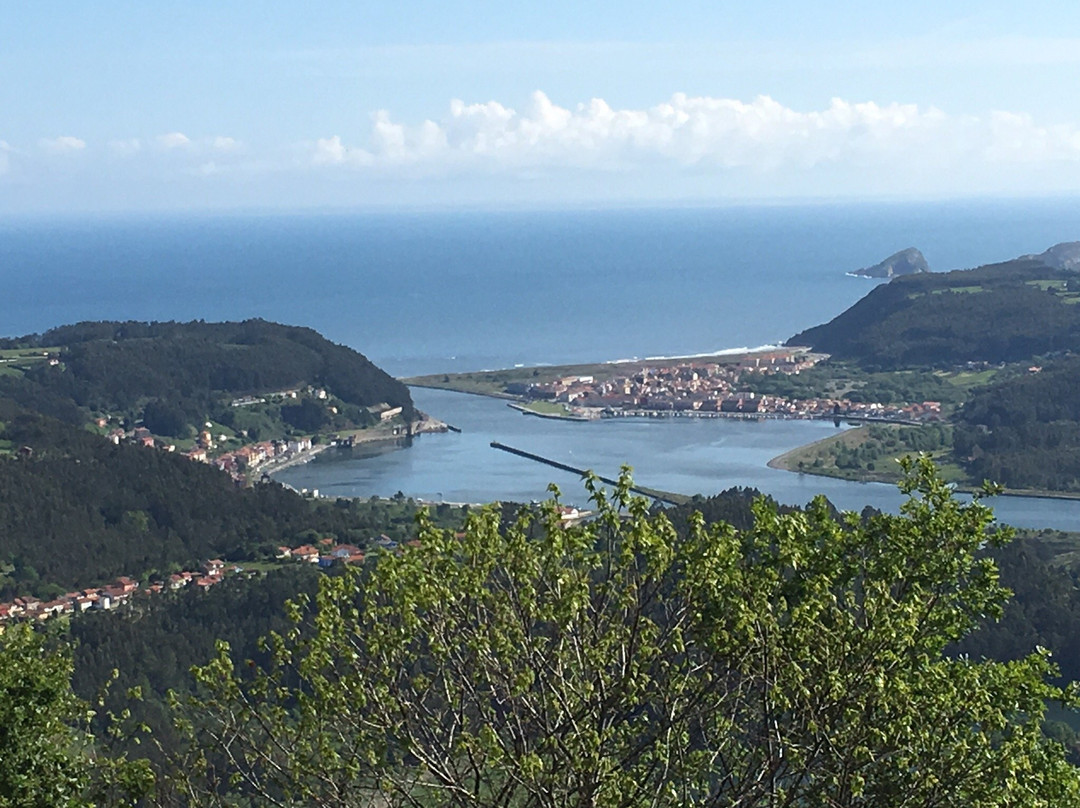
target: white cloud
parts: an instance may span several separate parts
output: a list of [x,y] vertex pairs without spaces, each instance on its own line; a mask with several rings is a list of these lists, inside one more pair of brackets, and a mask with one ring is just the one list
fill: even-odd
[[134,155],[142,150],[142,142],[140,138],[128,138],[126,139],[114,139],[109,142],[109,146],[110,150],[117,154],[124,155]]
[[179,131],[166,134],[160,135],[156,138],[158,144],[161,148],[168,149],[184,148],[191,145],[191,139]]
[[52,153],[68,153],[82,151],[86,146],[85,141],[76,137],[70,136],[59,136],[54,138],[44,138],[39,141],[41,148]]
[[[204,154],[211,152],[222,154],[239,153],[244,151],[244,144],[236,138],[222,135],[194,138],[178,131],[159,135],[154,140],[159,150],[165,151],[188,152],[195,154]],[[135,144],[137,148],[141,143],[137,137],[124,141],[113,141],[119,144]]]
[[216,136],[210,140],[210,145],[214,150],[224,152],[232,152],[239,151],[242,147],[241,142],[231,137],[225,136]]
[[0,140],[0,175],[7,173],[9,169],[9,160],[8,153],[13,150],[5,140]]
[[1034,163],[1050,161],[1075,160],[1080,156],[1080,128],[1070,125],[1043,126],[1036,123],[1030,115],[999,111],[995,111],[989,118],[991,138],[986,148],[986,158],[997,162]]
[[316,141],[312,156],[312,160],[316,165],[339,164],[345,161],[347,151],[342,142],[340,136],[335,135],[329,138],[321,138]]
[[370,153],[361,149],[347,149],[338,135],[330,137],[317,139],[310,157],[312,161],[316,166],[339,165],[370,166],[374,162]]
[[[619,107],[600,97],[564,107],[538,90],[517,107],[498,100],[475,102],[452,100],[442,114],[406,120],[379,109],[359,131],[338,133],[287,146],[254,146],[231,136],[172,133],[107,141],[100,164],[79,160],[80,172],[119,187],[125,179],[142,183],[165,178],[210,176],[224,195],[258,182],[266,188],[304,188],[315,198],[392,192],[402,199],[441,194],[545,199],[596,198],[688,199],[858,195],[871,196],[1080,192],[1080,121],[1060,123],[1022,112],[1000,110],[965,116],[918,104],[834,99],[816,109],[796,109],[766,95],[746,100],[677,93],[651,106]],[[26,175],[64,161],[50,153],[94,152],[81,140],[70,136],[39,141],[22,151],[0,142],[0,174]],[[365,182],[339,182],[334,177],[361,176]]]
[[735,169],[763,172],[831,166],[852,167],[875,165],[896,169],[902,160],[923,168],[962,162],[986,164],[1080,160],[1080,126],[1041,127],[1028,116],[998,112],[983,117],[951,116],[936,108],[897,103],[851,102],[836,98],[822,110],[797,111],[765,95],[751,101],[677,94],[653,107],[618,110],[599,97],[571,108],[560,107],[539,90],[521,112],[496,101],[469,104],[455,99],[444,117],[412,125],[397,121],[386,111],[375,112],[370,129],[359,145],[347,145],[339,135],[317,140],[310,157],[315,164],[381,168],[408,167],[411,172],[434,174],[465,170],[524,172],[548,168],[585,168],[622,171],[660,164],[701,171]]

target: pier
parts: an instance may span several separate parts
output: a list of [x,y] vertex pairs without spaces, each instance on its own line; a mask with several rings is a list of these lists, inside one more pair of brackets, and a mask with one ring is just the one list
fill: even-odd
[[[503,444],[497,441],[491,441],[490,447],[530,460],[581,476],[585,476],[589,472],[585,469],[576,467],[548,458]],[[630,490],[636,493],[666,504],[678,505],[687,501],[688,497],[681,495],[633,485]],[[617,480],[599,475],[594,475],[603,483],[614,486],[619,485]]]

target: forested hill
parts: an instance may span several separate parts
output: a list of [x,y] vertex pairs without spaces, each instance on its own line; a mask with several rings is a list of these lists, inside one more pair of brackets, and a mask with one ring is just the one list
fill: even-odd
[[363,530],[348,502],[308,501],[279,485],[260,485],[240,490],[228,475],[209,465],[193,462],[176,454],[123,443],[116,445],[87,431],[16,407],[0,398],[0,444],[26,448],[17,456],[0,456],[0,600],[27,593],[47,598],[69,590],[105,583],[121,575],[140,576],[192,568],[208,558],[243,559],[275,554],[278,544],[296,545],[309,530],[357,542],[379,533],[382,525]]
[[991,479],[1012,488],[1080,492],[1080,356],[1065,356],[1025,372],[1012,371],[990,386],[976,391],[956,415],[952,446],[956,457],[974,479]]
[[158,402],[182,414],[189,424],[197,424],[231,398],[311,385],[323,389],[347,406],[359,410],[382,403],[403,408],[404,417],[411,420],[414,412],[409,390],[353,349],[332,343],[313,330],[257,320],[240,322],[204,323],[89,322],[57,328],[40,335],[3,341],[0,348],[34,347],[59,350],[59,364],[40,362],[28,367],[20,378],[7,377],[0,392],[26,405],[72,421],[75,407],[81,412],[126,413],[139,419],[147,402]]
[[1032,356],[1080,348],[1080,274],[1047,266],[1037,258],[1024,258],[969,270],[902,276],[878,287],[833,320],[793,336],[787,344],[809,346],[840,359],[855,360],[868,369],[891,370],[922,367],[946,367],[970,361],[1004,362],[1025,361]]

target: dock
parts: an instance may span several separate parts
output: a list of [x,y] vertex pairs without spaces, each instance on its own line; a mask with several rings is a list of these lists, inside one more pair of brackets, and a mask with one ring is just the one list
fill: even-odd
[[[588,474],[588,470],[576,467],[548,458],[503,444],[497,441],[491,441],[491,447],[511,454],[581,476]],[[676,505],[685,503],[689,498],[688,496],[637,486],[633,486],[629,489],[633,492],[666,504]],[[595,475],[601,482],[613,486],[619,485],[617,480],[599,475]]]

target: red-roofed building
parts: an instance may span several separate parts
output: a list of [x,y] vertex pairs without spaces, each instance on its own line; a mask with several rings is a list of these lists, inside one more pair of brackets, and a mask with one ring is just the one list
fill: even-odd
[[319,556],[319,551],[314,547],[310,545],[303,545],[292,550],[292,557],[304,562],[317,563]]
[[201,569],[207,576],[219,576],[224,572],[225,562],[220,559],[211,559],[203,564]]

